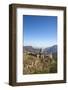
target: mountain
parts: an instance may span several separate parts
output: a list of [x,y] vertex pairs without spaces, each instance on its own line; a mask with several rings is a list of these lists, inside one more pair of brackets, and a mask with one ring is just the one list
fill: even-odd
[[55,45],[44,49],[44,51],[42,52],[47,53],[56,53],[57,51],[57,45]]
[[[52,46],[44,49],[43,50],[44,55],[45,53],[49,54],[50,53],[57,53],[57,45]],[[27,51],[35,53],[39,53],[40,52],[40,48],[35,48],[31,46],[25,46],[23,47],[24,51]]]
[[31,46],[25,46],[23,47],[24,51],[27,51],[35,53],[39,53],[40,49],[39,48],[35,48]]

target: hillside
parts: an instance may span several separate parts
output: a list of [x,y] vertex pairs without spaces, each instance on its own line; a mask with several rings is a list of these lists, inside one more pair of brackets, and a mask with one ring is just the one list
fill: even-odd
[[23,74],[36,74],[49,73],[57,73],[57,47],[55,44],[54,46],[47,48],[43,49],[43,50],[39,48],[34,48],[31,46],[24,46],[24,49],[23,47],[24,51],[23,64]]

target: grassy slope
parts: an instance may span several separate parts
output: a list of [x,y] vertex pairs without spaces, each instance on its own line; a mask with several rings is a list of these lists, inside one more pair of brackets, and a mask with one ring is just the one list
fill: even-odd
[[29,55],[24,54],[23,68],[23,73],[26,74],[36,74],[49,73],[56,73],[57,71],[57,61],[54,59],[50,60],[52,61],[48,60],[48,62],[44,62],[44,60],[40,58],[38,60],[36,57]]

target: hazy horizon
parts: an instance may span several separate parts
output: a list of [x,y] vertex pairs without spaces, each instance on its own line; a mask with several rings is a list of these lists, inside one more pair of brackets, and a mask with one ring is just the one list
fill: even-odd
[[54,45],[57,45],[57,16],[35,16],[29,15],[25,15],[23,16],[23,20],[24,24],[23,27],[24,33],[23,31],[24,35],[24,46],[31,46],[37,48],[38,47],[39,48],[43,48],[50,47]]
[[[58,44],[46,47],[36,47],[32,46],[30,47],[37,48],[42,48],[43,49],[55,46],[58,46],[56,45]],[[26,47],[25,44],[24,46]]]

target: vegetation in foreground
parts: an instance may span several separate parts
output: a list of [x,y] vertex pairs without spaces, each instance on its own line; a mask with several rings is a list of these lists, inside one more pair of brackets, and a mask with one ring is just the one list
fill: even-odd
[[31,54],[27,54],[27,53],[28,52],[24,53],[23,67],[23,74],[38,74],[51,73],[57,73],[57,59],[56,55],[53,54],[53,56],[51,59],[50,56],[44,57],[44,58],[40,56],[42,55],[36,56]]

